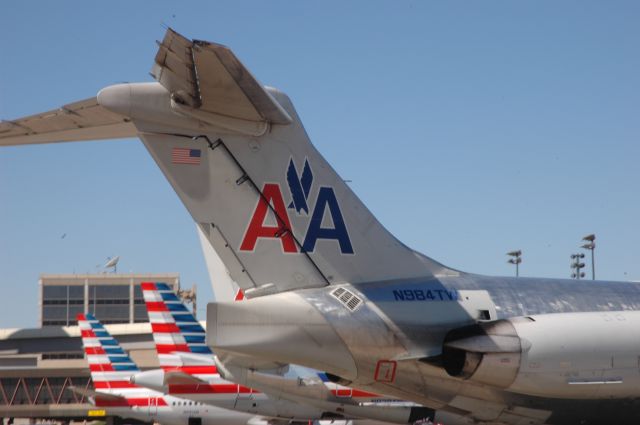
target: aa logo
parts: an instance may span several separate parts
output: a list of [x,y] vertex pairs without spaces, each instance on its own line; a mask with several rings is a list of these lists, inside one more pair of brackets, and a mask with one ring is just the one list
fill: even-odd
[[[340,207],[333,188],[328,186],[320,186],[312,200],[314,175],[306,157],[301,173],[299,173],[292,158],[286,172],[286,181],[288,188],[289,204],[285,203],[280,185],[276,183],[265,183],[262,189],[262,195],[259,199],[250,220],[240,247],[240,251],[253,251],[260,239],[279,239],[284,253],[314,252],[318,240],[322,239],[335,241],[342,254],[354,254],[353,249]],[[309,218],[306,230],[297,240],[303,240],[299,251],[295,236],[292,232],[290,213],[302,217]],[[276,218],[276,224],[266,224],[270,210]]]

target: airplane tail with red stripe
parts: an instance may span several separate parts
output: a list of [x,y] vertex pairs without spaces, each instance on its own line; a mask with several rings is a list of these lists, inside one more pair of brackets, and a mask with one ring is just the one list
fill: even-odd
[[91,376],[95,390],[89,394],[97,406],[111,407],[146,406],[152,403],[156,406],[164,405],[165,401],[160,393],[136,385],[130,382],[131,376],[141,371],[129,356],[98,320],[92,314],[78,314],[77,319],[81,334],[84,351],[88,362]]
[[206,380],[217,374],[213,353],[206,343],[206,332],[193,315],[167,284],[159,282],[145,282],[141,285],[148,312],[160,364],[165,371],[182,372]]

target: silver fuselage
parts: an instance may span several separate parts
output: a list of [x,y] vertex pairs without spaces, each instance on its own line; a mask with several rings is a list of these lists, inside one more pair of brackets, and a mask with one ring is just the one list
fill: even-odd
[[[437,410],[472,415],[496,422],[517,415],[533,419],[533,423],[595,423],[620,416],[618,423],[635,423],[640,406],[635,407],[640,394],[640,283],[520,278],[502,278],[463,274],[458,277],[431,278],[422,280],[337,285],[263,297],[249,301],[259,313],[255,319],[222,304],[210,306],[208,319],[219,324],[209,336],[215,347],[239,355],[264,355],[327,370],[339,380],[359,388],[414,401]],[[499,335],[497,341],[520,341],[517,350],[494,348],[471,376],[452,376],[443,365],[443,345],[453,329],[504,322],[514,331],[507,336]],[[227,328],[246,331],[253,326],[252,320],[260,320],[262,333],[274,338],[268,348],[258,342],[247,348],[239,339],[228,338]],[[461,347],[478,342],[480,348],[470,347],[470,351],[488,350],[479,339],[465,339]],[[351,297],[335,293],[337,287],[351,292]],[[270,310],[271,306],[288,305],[286,311]],[[298,317],[298,323],[288,326],[283,323]]]

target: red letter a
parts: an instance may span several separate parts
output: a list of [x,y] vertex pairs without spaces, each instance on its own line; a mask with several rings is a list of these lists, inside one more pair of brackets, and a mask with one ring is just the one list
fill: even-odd
[[[263,196],[259,200],[247,229],[240,247],[240,251],[253,251],[259,238],[276,238],[280,239],[284,253],[297,253],[297,248],[291,230],[291,226],[279,185],[271,183],[266,183],[263,189]],[[263,224],[269,211],[269,205],[273,206],[278,224],[275,226],[267,226]]]

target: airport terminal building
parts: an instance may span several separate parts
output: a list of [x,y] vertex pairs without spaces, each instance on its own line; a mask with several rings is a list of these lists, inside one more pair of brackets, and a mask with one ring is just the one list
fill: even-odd
[[179,274],[98,274],[88,275],[65,274],[61,275],[45,274],[41,275],[39,282],[40,294],[40,326],[71,326],[75,324],[77,314],[87,312],[92,314],[104,324],[143,323],[148,321],[140,284],[145,281],[162,282],[166,283],[176,291],[179,287]]
[[69,387],[92,388],[88,366],[84,357],[79,329],[76,325],[75,318],[77,313],[90,312],[106,324],[107,329],[118,341],[142,370],[159,367],[140,287],[140,283],[146,281],[165,282],[177,290],[179,285],[179,274],[102,274],[98,275],[42,275],[39,283],[40,293],[41,327],[29,329],[0,329],[0,418],[95,418],[102,413],[92,407],[82,395],[72,391]]

